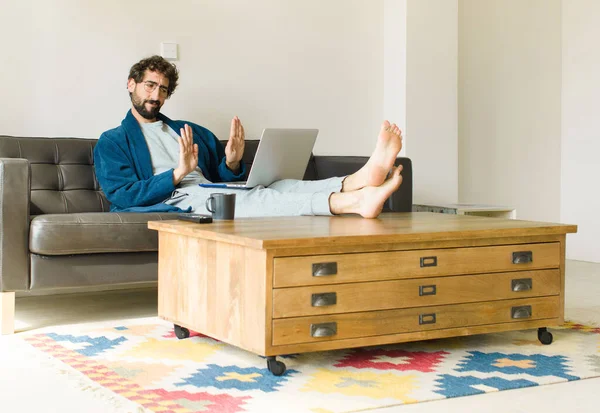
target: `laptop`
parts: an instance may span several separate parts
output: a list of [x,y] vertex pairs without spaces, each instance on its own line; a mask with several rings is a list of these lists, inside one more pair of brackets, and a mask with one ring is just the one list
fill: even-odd
[[211,183],[198,184],[203,187],[216,188],[249,189],[261,185],[266,187],[276,181],[284,179],[294,179],[301,180],[305,173],[318,133],[318,129],[272,129],[268,128],[263,131],[247,181]]

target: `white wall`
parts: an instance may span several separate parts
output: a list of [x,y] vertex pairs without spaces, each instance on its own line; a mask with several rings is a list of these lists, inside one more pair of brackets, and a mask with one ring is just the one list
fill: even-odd
[[404,135],[403,146],[400,155],[406,156],[407,141],[406,136],[406,55],[407,29],[407,0],[384,0],[384,72],[383,95],[384,99],[383,118],[397,124],[402,130]]
[[126,89],[127,75],[132,64],[148,55],[159,53],[161,42],[177,42],[179,46],[180,87],[162,109],[167,116],[194,121],[206,126],[222,138],[227,138],[230,117],[238,115],[245,124],[248,137],[258,137],[263,127],[318,127],[321,131],[314,151],[320,154],[367,155],[371,153],[383,114],[384,0],[256,0],[200,1],[116,0],[94,1],[68,0],[0,0],[2,21],[0,25],[3,53],[0,75],[3,86],[3,102],[0,114],[0,133],[17,135],[98,137],[103,131],[119,124],[130,104]]
[[459,197],[461,201],[515,206],[520,219],[560,222],[561,135],[561,0],[460,0],[458,24],[459,52]]
[[567,253],[568,258],[589,261],[600,262],[600,186],[598,182],[600,178],[600,49],[597,44],[600,37],[600,3],[596,0],[562,1],[562,41],[563,47],[562,72],[562,145],[561,178],[561,221],[578,225],[578,234],[568,236]]
[[458,6],[456,0],[408,0],[407,7],[406,84],[406,155],[412,159],[414,172],[413,176],[414,202],[456,202],[458,197],[458,138],[457,113],[458,109],[457,84],[458,59],[457,54],[457,14]]

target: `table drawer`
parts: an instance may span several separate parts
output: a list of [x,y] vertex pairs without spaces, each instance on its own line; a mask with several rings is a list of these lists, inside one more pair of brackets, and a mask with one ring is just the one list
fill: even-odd
[[547,243],[525,244],[502,246],[457,248],[346,254],[274,258],[274,271],[273,284],[275,288],[309,285],[316,285],[396,279],[512,271],[559,268],[560,260],[560,243]]
[[336,315],[303,317],[273,320],[272,340],[273,346],[346,339],[412,332],[502,323],[507,323],[559,317],[559,296],[548,297],[453,305],[366,312]]
[[560,294],[560,270],[529,271],[429,278],[342,284],[321,286],[296,287],[273,290],[273,318],[279,318],[366,311],[463,303],[556,295]]

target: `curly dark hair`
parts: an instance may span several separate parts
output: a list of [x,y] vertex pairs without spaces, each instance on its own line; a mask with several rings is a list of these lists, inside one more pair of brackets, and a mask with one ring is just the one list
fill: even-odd
[[137,83],[142,83],[146,70],[157,72],[165,76],[169,81],[167,98],[173,94],[178,84],[177,82],[179,77],[178,71],[175,65],[158,55],[156,55],[143,59],[131,67],[128,79],[133,79]]

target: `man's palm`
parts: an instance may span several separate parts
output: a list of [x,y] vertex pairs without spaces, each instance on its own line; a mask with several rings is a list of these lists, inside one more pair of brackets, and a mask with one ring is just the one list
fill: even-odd
[[184,152],[180,150],[180,157],[179,164],[185,168],[184,170],[189,173],[196,169],[198,165],[198,148],[195,144],[193,150]]
[[244,148],[244,143],[234,143],[234,139],[230,139],[227,144],[225,149],[225,153],[227,161],[231,163],[238,162],[242,159]]
[[180,136],[178,140],[179,144],[179,162],[178,166],[174,172],[175,184],[179,183],[186,175],[195,170],[198,165],[198,145],[193,143],[193,132],[190,126],[186,124],[183,128],[180,129]]
[[241,160],[244,152],[245,146],[245,136],[244,129],[238,117],[236,115],[231,122],[230,137],[225,148],[226,161],[228,165],[237,165]]

